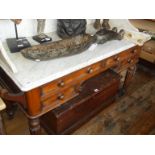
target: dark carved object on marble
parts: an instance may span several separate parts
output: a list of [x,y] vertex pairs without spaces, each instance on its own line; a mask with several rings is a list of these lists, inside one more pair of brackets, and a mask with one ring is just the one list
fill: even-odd
[[94,28],[98,30],[100,30],[102,26],[100,22],[100,19],[96,19],[94,23]]
[[110,29],[109,20],[110,19],[104,19],[102,23],[102,28],[109,29]]
[[123,39],[125,31],[123,29],[118,32],[117,33],[117,28],[115,27],[112,28],[112,31],[110,26],[109,23],[109,19],[103,19],[103,20],[102,24],[100,19],[96,19],[95,23],[94,24],[95,29],[97,29],[98,30],[95,36],[97,37],[97,42],[98,44],[102,44],[108,41],[113,40],[119,40]]
[[96,19],[94,23],[94,28],[98,30],[103,29],[101,28],[110,29],[109,20],[110,19],[103,19],[103,21],[101,24],[101,19]]
[[120,30],[118,34],[117,32],[117,28],[113,28],[112,30],[108,30],[105,28],[100,30],[96,33],[97,41],[98,44],[103,44],[108,41],[113,40],[119,40],[123,39],[124,34],[124,30]]
[[21,54],[22,53],[24,57],[34,60],[38,61],[47,60],[54,58],[62,57],[64,56],[68,56],[80,53],[86,50],[87,49],[94,43],[102,44],[108,41],[113,40],[120,40],[122,39],[124,34],[124,30],[120,30],[120,31],[118,34],[116,28],[115,28],[112,30],[102,29],[97,32],[94,36],[87,34],[80,35],[68,38],[54,42],[49,43],[47,44],[37,45],[21,50]]
[[84,51],[90,47],[92,43],[93,43],[97,40],[96,39],[95,37],[88,34],[83,34],[85,35],[80,35],[73,37],[72,37],[58,41],[45,44],[40,45],[36,45],[32,47],[21,50],[21,53],[27,58],[34,60],[48,60],[54,58],[65,56],[67,56],[79,53]]
[[85,19],[58,19],[57,22],[57,34],[62,38],[66,38],[75,36],[83,34],[85,34],[86,26],[87,23]]

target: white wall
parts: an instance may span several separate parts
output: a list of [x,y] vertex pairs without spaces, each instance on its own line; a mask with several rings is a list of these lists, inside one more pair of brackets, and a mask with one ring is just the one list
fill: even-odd
[[[21,36],[27,37],[35,35],[37,32],[37,21],[34,19],[23,19],[21,23],[16,27],[18,27],[18,31],[19,37],[23,37]],[[0,39],[3,41],[7,38],[15,37],[14,25],[12,21],[10,20],[0,20]],[[45,31],[43,32],[47,33],[52,32],[56,30],[56,19],[47,19],[46,22]],[[87,20],[88,24],[93,21],[91,20]]]

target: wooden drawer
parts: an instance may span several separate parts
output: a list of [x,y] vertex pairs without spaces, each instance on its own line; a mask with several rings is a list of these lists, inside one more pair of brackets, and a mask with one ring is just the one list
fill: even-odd
[[131,57],[132,58],[133,57],[134,59],[135,56],[139,56],[140,49],[139,51],[138,49],[134,47],[135,48],[132,48],[128,50],[125,52],[123,52],[119,54],[120,60],[121,61]]
[[123,71],[125,69],[129,68],[129,67],[134,65],[134,64],[138,62],[138,59],[136,58],[129,58],[126,60],[122,61],[120,66],[121,66],[119,69],[119,71]]
[[[75,72],[63,77],[56,80],[52,82],[41,87],[41,98],[43,105],[43,107],[47,107],[51,106],[51,108],[54,108],[62,104],[76,96],[78,93],[78,88],[88,79],[104,71],[108,68],[112,68],[117,67],[114,69],[119,70],[121,70],[135,63],[135,61],[137,61],[139,54],[138,55],[138,51],[136,48],[132,48],[124,52],[118,54],[107,59],[101,61]],[[60,100],[58,98],[59,94],[60,96],[62,94],[64,97],[64,99]]]
[[72,87],[65,89],[61,91],[57,92],[56,93],[52,95],[47,97],[46,99],[45,97],[43,98],[44,97],[41,98],[42,108],[45,109],[49,107],[50,107],[54,108],[59,106],[69,100],[73,98],[79,94],[78,90],[77,92],[76,90],[76,86],[72,86]]
[[155,55],[152,54],[145,51],[142,51],[140,57],[141,58],[154,64],[155,64]]
[[126,51],[111,57],[106,60],[104,60],[89,66],[84,68],[80,70],[63,77],[49,83],[41,87],[41,91],[43,96],[46,95],[55,93],[56,91],[60,91],[65,89],[71,86],[75,83],[77,83],[77,81],[81,81],[82,82],[105,70],[107,69],[105,68],[109,68],[121,64],[119,63],[131,57],[133,57],[137,55],[139,56],[138,51],[136,48],[132,48]]
[[61,91],[67,88],[72,87],[72,86],[80,81],[81,83],[87,79],[97,74],[101,71],[101,63],[99,62],[95,64],[94,64],[80,70],[70,74],[70,75],[65,76],[56,80],[41,87],[41,92],[42,96],[46,96],[46,95],[48,96],[54,94],[55,94],[55,92]]
[[80,78],[81,75],[79,73],[75,72],[76,73],[73,73],[69,75],[65,76],[54,81],[43,86],[42,85],[41,91],[42,89],[42,96],[48,95],[57,92],[55,91],[60,91],[65,89],[66,87],[70,86],[70,84],[74,82],[76,79]]
[[115,69],[120,70],[124,68],[125,66],[126,68],[126,65],[130,66],[132,64],[139,58],[139,50],[136,49],[136,48],[132,48],[128,50],[124,52],[123,52],[111,57],[108,59],[107,58],[106,66],[108,67],[117,68]]
[[118,65],[121,65],[119,64],[123,61],[127,61],[126,60],[131,58],[131,59],[135,57],[136,55],[138,58],[139,54],[139,52],[136,48],[132,48],[126,51],[115,55],[107,59],[106,66],[111,67]]
[[[54,83],[50,83],[50,84],[43,87],[42,90],[41,96],[42,106],[44,108],[46,108],[50,106],[52,109],[59,106],[69,100],[76,96],[77,96],[80,91],[80,86],[81,86],[83,82],[101,72],[101,62],[94,64],[72,74],[68,76],[66,76],[58,80],[54,81]],[[59,81],[63,81],[65,83],[63,84],[68,84],[61,87],[58,85]],[[78,76],[75,76],[76,75]]]

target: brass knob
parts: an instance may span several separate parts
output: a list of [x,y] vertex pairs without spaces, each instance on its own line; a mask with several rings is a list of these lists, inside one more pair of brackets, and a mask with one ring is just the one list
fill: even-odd
[[128,63],[130,64],[134,62],[133,61],[132,59],[128,59]]
[[120,58],[117,56],[115,56],[114,59],[116,61],[120,61]]
[[89,68],[87,72],[90,74],[94,71],[93,70],[92,68]]
[[64,81],[60,81],[58,84],[59,87],[63,87],[65,85]]
[[137,52],[137,49],[135,49],[130,52],[134,54]]
[[101,67],[106,67],[106,63],[108,62],[104,61],[103,61],[101,65]]
[[75,87],[75,92],[78,93],[82,92],[82,86],[79,86]]
[[62,94],[58,96],[59,101],[60,100],[63,100],[64,99],[64,95]]
[[95,91],[93,92],[98,93],[100,90],[96,88],[96,89],[93,90]]

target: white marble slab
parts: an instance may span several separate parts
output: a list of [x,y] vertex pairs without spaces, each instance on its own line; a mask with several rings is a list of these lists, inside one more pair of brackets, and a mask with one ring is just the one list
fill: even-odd
[[[1,66],[5,71],[17,85],[22,91],[28,91],[32,89],[47,83],[63,76],[71,73],[92,64],[107,58],[118,53],[134,46],[136,45],[128,41],[123,40],[121,41],[110,41],[102,45],[97,45],[92,51],[92,48],[89,49],[82,53],[75,55],[67,57],[60,58],[47,61],[37,62],[24,58],[20,53],[16,53],[12,54],[5,43],[4,46],[7,52],[9,57],[16,67],[18,71],[17,73],[13,73],[5,64],[0,64]],[[35,42],[31,40],[32,45],[33,44],[37,44]]]

